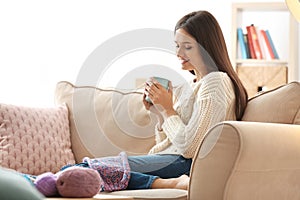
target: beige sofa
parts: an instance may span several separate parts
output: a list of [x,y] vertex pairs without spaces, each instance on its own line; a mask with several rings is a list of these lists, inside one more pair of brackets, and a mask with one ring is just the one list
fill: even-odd
[[[109,193],[101,193],[93,198],[98,199],[174,199],[213,200],[224,199],[237,200],[270,199],[275,200],[290,199],[300,199],[300,82],[293,82],[252,98],[247,107],[242,121],[226,121],[216,125],[208,132],[194,159],[190,176],[190,185],[188,191],[173,189],[150,190],[120,191]],[[113,90],[103,90],[98,88],[81,86],[75,86],[67,82],[59,82],[55,93],[57,104],[66,103],[70,112],[70,125],[72,149],[78,163],[84,156],[95,157],[116,155],[121,151],[125,151],[130,155],[145,154],[154,143],[154,137],[152,132],[155,122],[154,118],[145,110],[142,104],[142,94],[139,90],[128,92]]]

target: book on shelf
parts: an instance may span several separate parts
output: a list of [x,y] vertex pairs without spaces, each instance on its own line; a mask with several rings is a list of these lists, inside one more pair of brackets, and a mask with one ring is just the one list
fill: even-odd
[[260,33],[262,37],[261,36],[263,46],[265,47],[266,57],[265,57],[266,59],[270,58],[271,59],[275,59],[275,55],[274,55],[272,47],[270,43],[267,35],[265,30],[260,30]]
[[237,30],[237,38],[239,46],[238,51],[239,52],[238,57],[240,57],[243,59],[279,59],[279,57],[272,39],[270,34],[268,30],[264,30],[260,29],[252,24],[250,26],[246,26],[246,34],[244,34],[242,28],[239,27]]
[[244,41],[246,48],[247,59],[251,58],[250,55],[250,53],[248,41],[247,34],[243,34]]
[[276,49],[270,34],[268,30],[265,30],[268,40],[270,44],[275,57],[275,59],[279,59],[279,57]]
[[252,36],[253,35],[249,34],[248,28],[247,30],[247,35],[246,33],[247,37],[248,45],[250,57],[252,59],[256,59],[256,56],[254,50]]
[[[261,48],[260,47],[258,35],[256,29],[256,28],[252,23],[251,25],[246,27],[247,31],[249,45],[251,56],[251,58],[258,59],[263,59],[262,54]],[[250,44],[251,42],[251,46]],[[252,47],[252,51],[251,49]]]
[[261,32],[262,30],[257,27],[256,28],[257,33],[258,37],[259,43],[261,50],[263,60],[264,59],[270,59],[270,56],[268,54],[267,49],[263,36]]
[[246,59],[248,58],[247,55],[247,51],[246,47],[247,48],[244,40],[244,36],[242,28],[238,28],[237,31],[238,38],[238,42],[240,46],[242,59]]

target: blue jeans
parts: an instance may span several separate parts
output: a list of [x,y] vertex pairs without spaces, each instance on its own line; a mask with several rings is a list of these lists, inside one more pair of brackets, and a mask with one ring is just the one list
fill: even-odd
[[149,189],[155,179],[159,178],[173,178],[178,177],[184,174],[189,175],[192,159],[187,159],[182,156],[178,155],[168,155],[162,154],[160,155],[156,154],[154,155],[132,156],[128,156],[128,159],[131,170],[131,175],[129,183],[127,189]]
[[[184,174],[189,175],[192,159],[187,159],[180,155],[155,154],[152,155],[128,156],[128,160],[130,167],[131,172],[130,173],[130,178],[127,189],[147,189],[151,188],[153,181],[158,178],[173,178],[178,177]],[[82,162],[84,163],[74,164],[77,166],[85,167],[89,167],[88,163]],[[60,170],[63,170],[74,165],[66,165]]]

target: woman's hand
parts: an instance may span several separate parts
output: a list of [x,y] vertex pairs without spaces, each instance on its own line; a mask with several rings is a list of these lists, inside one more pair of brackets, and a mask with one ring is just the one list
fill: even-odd
[[[157,114],[156,112],[159,112],[162,116],[167,117],[172,115],[177,114],[173,107],[173,90],[171,82],[169,80],[169,85],[168,90],[163,87],[158,81],[152,78],[149,82],[148,80],[146,83],[144,99],[144,104],[147,110],[152,109],[150,110]],[[152,104],[146,101],[145,98],[146,94],[148,96],[152,102]],[[155,111],[153,108],[150,107],[155,107]]]

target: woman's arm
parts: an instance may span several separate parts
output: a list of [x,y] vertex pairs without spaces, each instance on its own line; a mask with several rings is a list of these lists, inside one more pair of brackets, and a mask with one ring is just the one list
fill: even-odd
[[[196,95],[195,101],[193,107],[193,111],[190,120],[185,124],[182,120],[178,115],[173,115],[165,119],[164,123],[162,127],[166,135],[172,144],[176,146],[182,154],[186,157],[193,157],[195,151],[201,141],[203,140],[204,136],[208,129],[217,123],[225,120],[227,108],[229,106],[230,102],[234,100],[234,93],[231,81],[229,77],[225,74],[216,73],[207,75],[202,82],[200,87]],[[184,109],[183,111],[182,111],[184,116]]]

